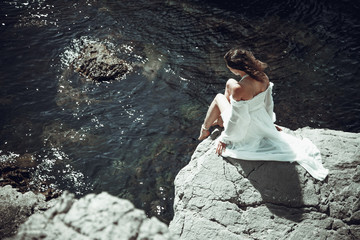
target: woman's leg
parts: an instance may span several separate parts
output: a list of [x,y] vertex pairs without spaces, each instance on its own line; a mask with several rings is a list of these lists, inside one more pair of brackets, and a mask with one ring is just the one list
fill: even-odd
[[203,124],[201,129],[199,138],[197,139],[201,140],[205,139],[210,133],[208,129],[220,116],[221,113],[227,109],[230,105],[229,101],[227,99],[224,94],[217,94],[213,101],[212,102],[208,110]]
[[[234,79],[231,78],[227,81],[224,94],[229,103],[230,103],[230,99],[231,91],[232,87],[238,84],[238,83],[239,82]],[[218,126],[223,127],[223,121],[220,115],[212,124],[213,126],[216,125],[220,125]]]

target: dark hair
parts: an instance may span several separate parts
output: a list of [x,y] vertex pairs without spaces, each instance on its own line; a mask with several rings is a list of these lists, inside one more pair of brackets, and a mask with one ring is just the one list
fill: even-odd
[[255,58],[251,51],[238,48],[233,48],[226,53],[224,57],[226,64],[231,68],[243,71],[253,78],[259,81],[264,81],[266,77],[264,70],[267,66],[267,64],[260,61]]

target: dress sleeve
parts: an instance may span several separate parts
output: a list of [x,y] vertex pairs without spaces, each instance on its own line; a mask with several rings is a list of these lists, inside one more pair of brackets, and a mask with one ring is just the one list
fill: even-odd
[[265,101],[265,107],[267,112],[272,119],[273,122],[277,121],[276,120],[276,115],[273,111],[274,105],[272,94],[272,91],[273,83],[270,82],[270,85],[268,90],[266,94]]
[[219,139],[222,143],[228,144],[231,142],[237,142],[242,140],[245,136],[247,132],[248,127],[250,123],[250,117],[248,109],[248,104],[244,102],[233,102],[233,100],[232,99],[231,110],[231,111],[229,119],[224,121],[224,130],[220,136]]

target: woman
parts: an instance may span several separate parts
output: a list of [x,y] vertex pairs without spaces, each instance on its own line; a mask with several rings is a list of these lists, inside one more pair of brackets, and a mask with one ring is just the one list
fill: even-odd
[[210,134],[209,127],[216,124],[225,127],[219,138],[216,153],[225,157],[229,157],[247,160],[260,160],[297,162],[302,166],[315,178],[324,181],[329,171],[322,166],[320,152],[312,142],[306,138],[301,139],[289,134],[282,132],[280,128],[274,125],[275,119],[275,115],[273,112],[272,85],[264,71],[267,65],[254,57],[254,55],[249,51],[241,49],[231,49],[224,57],[227,66],[231,72],[241,77],[240,82],[230,78],[226,84],[225,93],[216,95],[208,110],[200,132],[199,140],[203,140]]

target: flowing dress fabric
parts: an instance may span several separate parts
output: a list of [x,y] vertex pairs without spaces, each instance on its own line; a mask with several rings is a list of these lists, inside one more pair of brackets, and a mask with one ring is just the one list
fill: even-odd
[[300,138],[282,131],[278,132],[273,123],[276,119],[273,109],[273,102],[272,93],[273,83],[270,84],[266,91],[260,93],[250,100],[242,101],[236,101],[230,96],[231,107],[227,109],[221,114],[224,124],[224,130],[218,140],[227,144],[226,149],[221,156],[247,160],[257,160],[297,162],[303,167],[315,178],[319,180],[324,180],[328,174],[328,170],[323,167],[320,153],[317,147],[307,138]]

